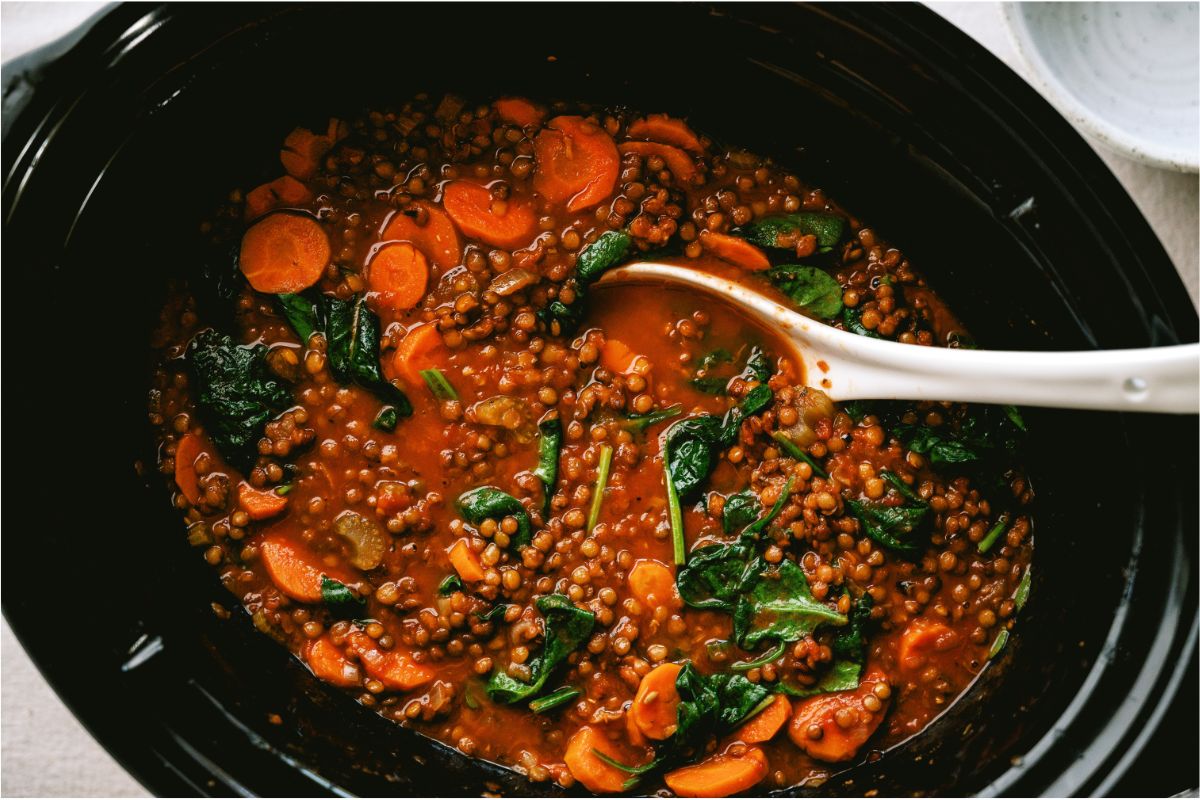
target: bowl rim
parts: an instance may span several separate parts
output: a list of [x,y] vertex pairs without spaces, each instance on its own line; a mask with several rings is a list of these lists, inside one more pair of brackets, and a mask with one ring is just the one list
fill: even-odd
[[1030,32],[1024,3],[1008,0],[1001,4],[1008,36],[1037,90],[1066,118],[1104,148],[1143,164],[1179,172],[1197,172],[1200,168],[1200,151],[1171,146],[1147,137],[1135,134],[1111,122],[1080,100],[1054,72],[1042,54],[1035,37]]

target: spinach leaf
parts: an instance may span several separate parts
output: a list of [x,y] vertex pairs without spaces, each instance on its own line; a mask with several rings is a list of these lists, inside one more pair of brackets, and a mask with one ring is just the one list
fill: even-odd
[[953,465],[969,465],[1002,471],[1007,461],[1019,452],[1024,439],[1023,419],[1015,408],[1008,406],[979,405],[970,407],[956,425],[946,424],[935,428],[921,424],[896,423],[890,426],[890,432],[904,443],[908,449],[926,456],[934,467]]
[[358,596],[342,583],[322,574],[320,590],[323,602],[334,615],[339,618],[349,619],[354,617],[366,607],[366,599]]
[[870,594],[863,593],[853,604],[849,612],[847,625],[839,629],[833,639],[831,649],[838,658],[851,660],[860,665],[866,662],[866,639],[865,630],[871,619],[871,610],[875,602]]
[[850,660],[840,659],[834,661],[819,680],[811,686],[800,687],[781,681],[773,686],[776,690],[797,698],[805,698],[826,693],[854,690],[858,687],[862,668],[861,664]]
[[581,251],[576,262],[575,297],[569,305],[555,299],[536,314],[555,335],[569,335],[575,331],[582,318],[589,288],[603,273],[619,264],[624,258],[632,243],[632,238],[624,231],[607,231]]
[[921,549],[921,544],[907,537],[925,515],[927,508],[898,507],[889,507],[876,504],[867,504],[848,498],[844,500],[846,506],[858,520],[865,534],[874,541],[900,554],[910,556],[918,554]]
[[507,493],[493,486],[482,486],[464,493],[457,499],[456,504],[461,515],[473,525],[479,525],[486,519],[494,519],[498,521],[507,516],[515,517],[518,525],[517,533],[509,539],[512,548],[520,548],[530,543],[532,536],[531,521],[521,502]]
[[717,376],[704,376],[692,378],[689,382],[693,388],[705,394],[714,395],[724,395],[727,390],[728,384],[731,379],[727,377]]
[[306,344],[313,333],[324,329],[325,306],[323,295],[306,292],[301,294],[286,294],[276,295],[276,301],[283,314],[297,334],[302,344]]
[[734,359],[734,355],[728,350],[724,348],[717,348],[704,355],[700,360],[698,364],[698,369],[707,371],[713,369],[722,364],[731,363]]
[[734,636],[744,649],[751,650],[767,639],[785,642],[797,641],[811,634],[822,624],[845,625],[848,619],[813,597],[803,570],[794,562],[785,559],[776,567],[763,571],[747,593],[740,598],[734,613]]
[[544,619],[545,628],[544,643],[541,653],[530,663],[531,680],[528,684],[513,678],[501,669],[493,674],[486,687],[489,696],[496,702],[513,703],[529,699],[538,694],[556,668],[591,635],[596,616],[591,612],[578,609],[565,595],[554,594],[538,598],[536,604]]
[[715,467],[717,458],[725,440],[725,431],[722,420],[712,415],[697,415],[675,423],[666,431],[664,443],[664,458],[668,478],[672,483],[680,499],[686,500],[693,496]]
[[781,512],[791,494],[792,487],[794,483],[794,477],[789,477],[784,486],[778,498],[766,515],[758,519],[746,528],[741,535],[743,539],[755,538],[767,529],[769,525]]
[[267,347],[261,344],[240,346],[230,337],[210,329],[197,335],[189,345],[187,358],[196,395],[197,406],[213,440],[227,461],[246,472],[252,467],[258,455],[257,446],[265,423],[292,405],[292,397],[286,385],[272,374],[266,364]]
[[853,333],[871,338],[881,339],[884,338],[874,331],[867,328],[862,324],[861,317],[861,311],[847,306],[842,309],[841,318],[845,329]]
[[531,473],[542,482],[544,489],[544,510],[548,513],[556,482],[563,434],[561,420],[557,417],[541,420],[538,426],[540,436],[538,465]]
[[723,526],[726,533],[731,534],[738,533],[757,518],[762,511],[762,507],[757,495],[751,489],[747,489],[728,496],[725,501],[723,513]]
[[459,396],[444,374],[438,368],[431,368],[418,372],[432,393],[438,401],[447,401],[458,400]]
[[443,597],[451,595],[456,591],[464,591],[464,586],[459,576],[455,574],[451,574],[444,578],[439,584],[437,588],[438,595]]
[[794,248],[796,239],[800,236],[812,235],[817,238],[818,250],[823,253],[831,251],[841,240],[845,226],[841,218],[832,214],[813,212],[803,212],[790,214],[767,216],[744,227],[741,234],[748,240],[762,247],[775,248]]
[[373,427],[388,432],[393,432],[398,422],[398,416],[396,408],[391,405],[384,405],[377,414],[372,423]]
[[692,608],[710,609],[734,613],[741,596],[753,586],[767,565],[751,542],[743,539],[730,544],[707,545],[692,552],[685,565],[677,573],[677,585],[682,599]]
[[761,348],[754,346],[748,356],[743,376],[764,383],[768,381],[775,371],[768,356]]
[[723,348],[709,352],[699,362],[690,383],[697,390],[707,394],[718,395],[726,395],[728,384],[735,378],[766,383],[774,372],[770,359],[760,347],[752,346],[742,369],[736,373],[722,367],[733,362],[735,356]]
[[734,728],[756,711],[760,705],[769,700],[771,693],[768,688],[751,682],[742,675],[730,673],[719,673],[708,676],[701,675],[689,662],[682,669],[676,680],[676,686],[680,699],[677,709],[677,729],[675,735],[678,746],[700,746],[711,736],[720,735]]
[[506,604],[500,604],[493,607],[486,612],[476,612],[475,616],[482,622],[493,622],[502,621],[510,606]]
[[722,421],[721,440],[723,445],[728,446],[736,442],[740,428],[746,418],[761,411],[773,401],[773,392],[766,384],[759,384],[744,395],[739,403],[728,411]]
[[835,318],[843,309],[841,284],[822,269],[799,265],[782,265],[771,268],[767,273],[767,278],[799,307],[817,318],[826,320]]

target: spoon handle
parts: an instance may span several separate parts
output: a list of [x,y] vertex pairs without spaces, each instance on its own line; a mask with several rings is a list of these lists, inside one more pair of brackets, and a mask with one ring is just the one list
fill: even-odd
[[840,352],[845,360],[830,369],[831,388],[826,390],[837,400],[874,399],[940,400],[1119,411],[1193,414],[1200,410],[1200,343],[1141,349],[1069,352],[1031,352],[967,350],[903,346],[873,340],[858,353]]

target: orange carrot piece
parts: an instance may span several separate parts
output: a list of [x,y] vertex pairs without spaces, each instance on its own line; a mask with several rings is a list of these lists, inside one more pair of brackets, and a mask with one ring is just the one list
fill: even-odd
[[330,260],[331,250],[329,239],[323,227],[312,217],[294,213],[279,212],[268,215],[252,225],[242,237],[239,264],[250,285],[257,291],[268,294],[296,293],[310,287],[319,280]]
[[682,669],[680,665],[667,662],[654,668],[642,678],[628,713],[639,731],[647,738],[658,740],[668,739],[674,732],[677,726],[677,710],[680,700],[676,687],[676,680]]
[[399,645],[388,651],[381,650],[375,641],[360,630],[355,630],[347,638],[348,646],[356,652],[366,672],[372,677],[383,683],[386,688],[399,691],[406,691],[417,688],[433,680],[435,674],[432,669],[413,660],[412,655]]
[[[850,760],[875,731],[884,718],[890,698],[890,692],[884,698],[874,691],[876,686],[887,684],[886,675],[875,669],[853,690],[816,696],[797,704],[789,729],[789,735],[793,742],[812,757],[823,761],[834,762]],[[872,693],[881,704],[877,711],[872,712],[864,706],[863,700]],[[844,726],[848,716],[851,725]],[[840,712],[843,719],[837,719]]]
[[545,112],[532,102],[524,98],[516,97],[508,97],[495,101],[494,106],[499,117],[504,121],[522,127],[540,124],[544,118]]
[[287,506],[288,500],[286,496],[282,496],[271,490],[258,490],[243,480],[238,486],[237,493],[237,500],[239,508],[243,511],[253,520],[262,520],[281,514]]
[[316,172],[322,157],[332,148],[333,140],[329,136],[318,135],[305,128],[296,128],[285,138],[283,148],[280,152],[280,158],[284,168],[290,176],[301,179],[311,178]]
[[627,345],[619,340],[611,338],[607,339],[601,352],[601,365],[613,372],[624,374],[630,370],[639,356]]
[[698,137],[683,120],[670,117],[664,114],[651,114],[630,124],[627,130],[629,137],[636,139],[642,139],[674,146],[699,154],[703,152],[703,146]]
[[335,144],[348,136],[350,132],[349,125],[345,122],[331,117],[328,123],[326,135],[330,142]]
[[327,634],[317,639],[309,641],[305,648],[304,657],[309,667],[316,677],[335,685],[344,687],[355,686],[361,683],[361,672],[330,639]]
[[302,183],[288,174],[273,181],[258,186],[247,194],[244,211],[244,218],[249,221],[257,218],[280,206],[298,206],[308,202],[312,197],[310,190]]
[[317,603],[322,601],[321,586],[321,576],[330,572],[322,566],[315,555],[302,546],[277,533],[267,533],[259,543],[258,553],[272,582],[286,595],[301,602]]
[[478,557],[470,548],[465,539],[460,539],[448,550],[448,556],[452,566],[463,580],[469,582],[477,582],[484,579],[485,573]]
[[689,184],[696,173],[696,167],[692,157],[679,148],[655,142],[623,142],[618,148],[621,154],[635,153],[644,158],[658,156],[663,159],[667,167],[677,182],[684,185]]
[[415,386],[423,382],[419,371],[435,366],[447,354],[447,349],[435,323],[424,323],[408,330],[398,345],[390,361],[391,371],[397,376]]
[[918,617],[909,623],[901,635],[897,648],[897,665],[904,670],[917,670],[924,666],[928,652],[943,651],[951,649],[959,644],[959,637],[952,629],[943,623]]
[[628,576],[629,587],[633,596],[649,609],[662,605],[678,607],[681,601],[678,592],[674,571],[669,567],[655,560],[641,559],[635,563]]
[[771,264],[765,253],[754,245],[740,238],[705,230],[701,232],[699,239],[702,248],[718,258],[750,271],[759,271],[769,269]]
[[440,207],[425,201],[417,201],[408,209],[397,212],[390,217],[381,235],[382,241],[411,241],[435,265],[444,270],[460,265],[463,248],[459,234],[451,218]]
[[200,437],[189,432],[177,442],[174,459],[175,463],[174,477],[177,485],[184,496],[192,505],[196,505],[202,497],[197,473],[195,467],[195,462],[202,450],[202,443]]
[[429,272],[428,264],[424,255],[410,242],[399,242],[383,246],[377,251],[368,264],[368,283],[374,304],[396,313],[413,308],[425,294]]
[[511,250],[531,243],[536,232],[537,218],[531,202],[512,195],[506,200],[495,199],[488,187],[465,180],[456,180],[448,184],[443,191],[443,204],[446,212],[464,234],[494,246]]
[[534,140],[535,169],[533,183],[536,191],[552,203],[565,203],[568,211],[574,212],[593,207],[613,193],[620,168],[620,158],[611,137],[602,129],[579,116],[560,116],[549,120],[547,128],[541,131]]
[[749,790],[765,778],[769,769],[767,759],[760,749],[754,748],[739,756],[723,754],[715,755],[697,764],[669,772],[664,777],[667,786],[680,797],[725,797]]
[[747,744],[753,744],[765,742],[771,740],[791,717],[792,708],[787,696],[780,694],[775,696],[773,702],[739,728],[735,733],[733,738]]
[[564,757],[565,764],[573,777],[593,793],[620,793],[629,774],[607,763],[596,755],[597,751],[618,762],[632,765],[628,756],[620,752],[616,744],[607,738],[599,729],[589,726],[583,726],[569,738]]

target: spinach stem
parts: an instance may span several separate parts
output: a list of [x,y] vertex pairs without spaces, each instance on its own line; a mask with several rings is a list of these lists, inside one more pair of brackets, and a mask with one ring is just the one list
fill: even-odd
[[611,445],[605,443],[601,448],[598,469],[598,474],[587,523],[587,530],[589,534],[598,522],[603,501],[603,497],[607,484],[612,461],[613,449]]
[[763,655],[751,661],[735,662],[730,667],[731,671],[741,672],[750,670],[761,667],[776,660],[785,653],[786,643],[780,641],[777,646]]
[[1008,527],[1010,516],[1006,511],[1000,516],[995,524],[978,544],[978,552],[981,554],[986,554]]
[[666,485],[671,528],[672,532],[674,558],[675,564],[681,566],[686,563],[686,546],[681,505],[669,468],[669,459],[664,451],[664,474]]
[[423,369],[419,373],[426,383],[433,395],[440,401],[458,400],[459,396],[444,374],[438,368]]
[[1003,649],[1007,642],[1009,637],[1009,633],[1007,629],[1002,629],[998,634],[991,647],[988,654],[989,660],[994,659]]
[[828,473],[822,468],[817,463],[812,457],[796,444],[783,431],[775,430],[771,435],[774,440],[780,445],[787,455],[805,462],[809,464],[815,474],[822,478],[829,478]]

